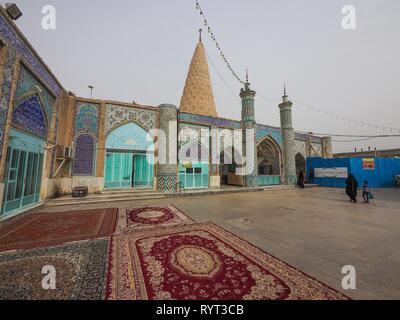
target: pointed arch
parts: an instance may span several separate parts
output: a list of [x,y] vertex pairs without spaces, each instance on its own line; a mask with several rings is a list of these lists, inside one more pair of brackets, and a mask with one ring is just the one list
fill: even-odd
[[12,122],[19,128],[23,130],[43,138],[46,139],[47,137],[47,133],[48,121],[46,113],[43,107],[43,102],[39,94],[35,92],[29,95],[25,96],[17,102],[12,115]]
[[272,136],[267,136],[258,143],[257,148],[257,153],[258,175],[261,176],[280,176],[282,171],[282,153],[281,149],[279,145]]
[[149,151],[154,151],[154,140],[143,126],[134,121],[128,121],[117,126],[111,131],[107,134],[106,139],[106,149],[131,150]]

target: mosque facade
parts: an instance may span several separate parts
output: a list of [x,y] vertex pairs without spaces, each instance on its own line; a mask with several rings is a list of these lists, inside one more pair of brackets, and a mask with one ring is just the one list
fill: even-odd
[[[75,187],[88,187],[90,193],[100,193],[110,191],[144,189],[166,192],[176,192],[187,189],[214,189],[229,185],[241,187],[253,187],[285,184],[294,185],[299,171],[304,170],[306,159],[310,157],[332,157],[332,143],[330,137],[321,137],[295,132],[292,122],[292,104],[285,92],[282,103],[275,109],[281,116],[281,127],[273,127],[256,122],[255,92],[247,80],[239,93],[242,103],[242,112],[236,120],[218,117],[204,46],[200,39],[197,45],[190,65],[180,106],[165,104],[154,106],[78,97],[62,85],[2,7],[0,16],[0,219],[18,214],[41,204],[57,196],[71,194]],[[226,142],[233,139],[238,131],[244,133],[238,146]],[[255,160],[247,164],[253,170],[244,170],[245,158]]]

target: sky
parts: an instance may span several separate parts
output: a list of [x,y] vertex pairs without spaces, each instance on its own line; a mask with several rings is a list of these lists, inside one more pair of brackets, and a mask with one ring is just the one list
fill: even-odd
[[[400,0],[198,0],[221,47],[235,72],[243,79],[247,68],[252,88],[256,90],[256,119],[258,123],[279,127],[279,104],[286,82],[289,96],[293,103],[293,119],[295,130],[325,134],[346,135],[387,135],[400,134]],[[205,28],[193,0],[113,0],[15,0],[24,15],[16,23],[65,88],[83,97],[90,97],[89,84],[94,86],[94,98],[137,103],[156,106],[166,102],[179,106],[188,69],[198,38],[198,28]],[[207,52],[218,116],[240,120],[241,104],[238,96],[241,85],[228,70],[209,35],[204,30],[203,39]],[[334,137],[334,152],[351,151],[355,148],[400,148],[400,136],[361,141],[348,141],[362,138]],[[42,29],[42,7],[51,4],[56,10],[56,30]],[[346,30],[342,28],[342,7],[351,4],[356,10],[356,29]],[[317,108],[336,115],[317,112]],[[381,129],[383,125],[397,130]],[[375,126],[361,125],[362,121]],[[354,121],[343,120],[343,116]]]

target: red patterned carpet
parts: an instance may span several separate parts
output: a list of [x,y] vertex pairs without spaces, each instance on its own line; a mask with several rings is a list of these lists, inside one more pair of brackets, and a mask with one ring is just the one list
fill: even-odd
[[126,210],[126,214],[120,214],[119,219],[118,226],[119,232],[126,228],[139,230],[144,229],[163,227],[168,227],[191,223],[195,222],[182,212],[172,205],[167,206],[163,206],[145,206],[137,207],[130,209]]
[[109,236],[114,233],[118,213],[118,209],[95,209],[97,210],[77,211],[73,211],[57,213],[39,213],[22,216],[8,222],[4,226],[0,227],[0,252],[18,249],[27,249],[51,246],[62,244],[67,242],[99,238]]
[[143,300],[150,299],[206,300],[213,299],[224,300],[259,299],[263,300],[288,299],[316,300],[321,299],[348,299],[344,295],[257,248],[249,243],[211,223],[182,225],[171,228],[161,228],[129,231],[113,236],[110,257],[110,270],[107,291],[107,299]]

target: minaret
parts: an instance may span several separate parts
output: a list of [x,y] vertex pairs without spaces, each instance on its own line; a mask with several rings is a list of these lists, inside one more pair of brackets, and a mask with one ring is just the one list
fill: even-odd
[[242,110],[241,117],[242,121],[243,139],[243,148],[242,153],[246,160],[246,164],[244,175],[244,187],[256,187],[258,184],[257,174],[258,176],[257,167],[257,157],[256,134],[255,109],[255,99],[256,92],[250,89],[250,85],[248,77],[248,73],[246,69],[246,81],[244,85],[240,92],[240,96],[242,101]]
[[283,103],[279,104],[280,112],[280,116],[281,126],[283,141],[283,160],[285,176],[285,181],[286,185],[296,185],[297,181],[296,173],[295,154],[295,141],[293,125],[292,120],[292,107],[293,103],[288,100],[286,89],[286,84],[284,87]]
[[199,41],[196,47],[189,69],[183,93],[180,104],[180,111],[207,116],[217,117],[216,109],[212,87],[206,55],[205,49],[201,37],[201,28],[200,31]]

